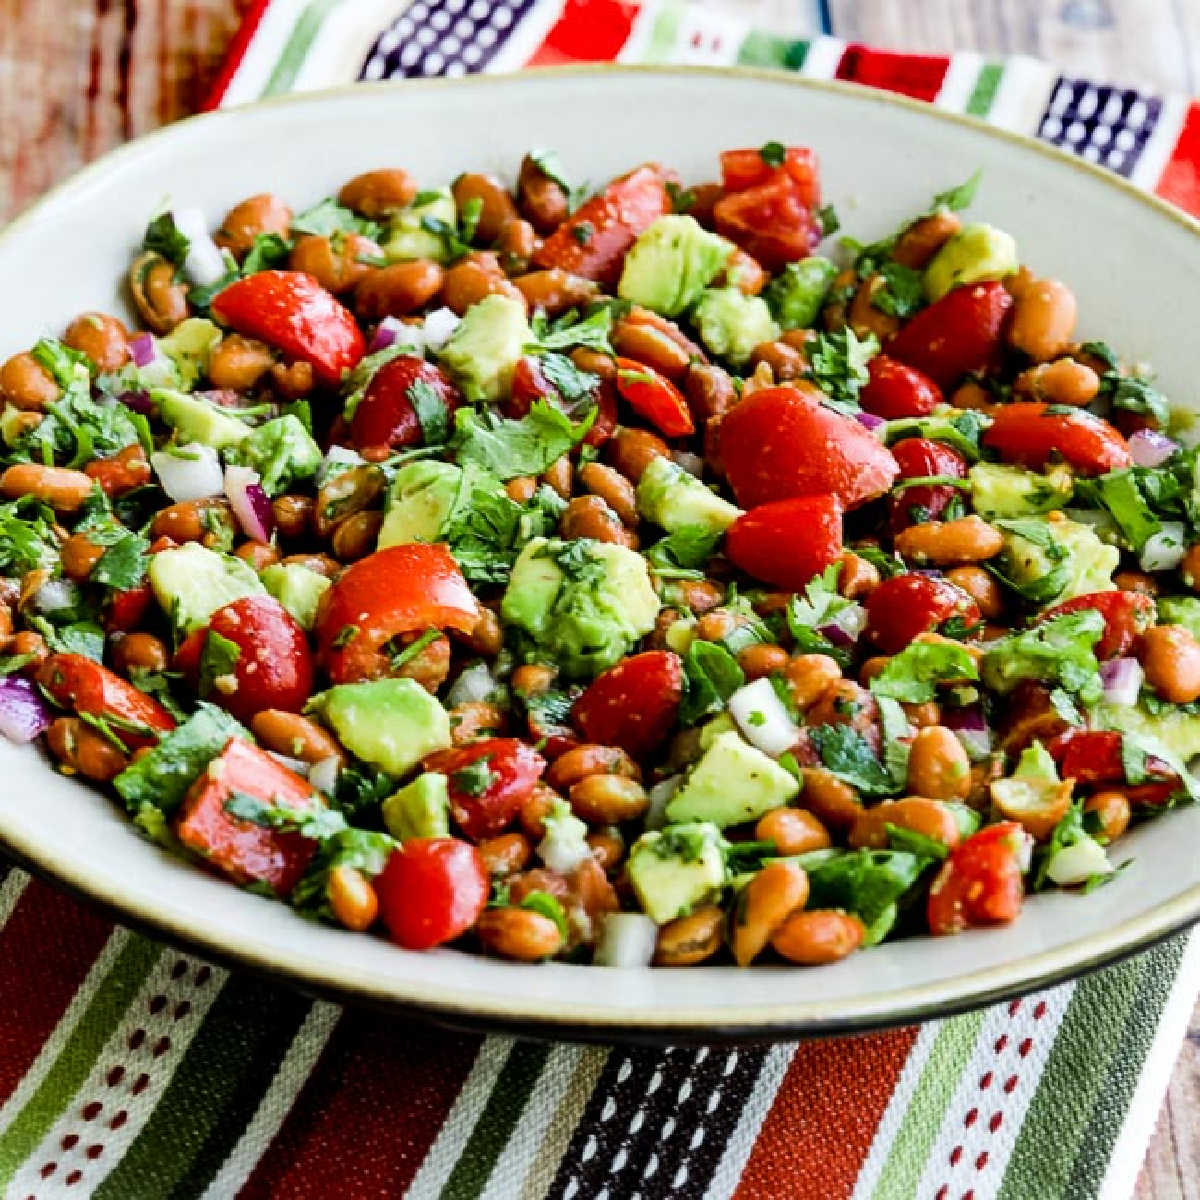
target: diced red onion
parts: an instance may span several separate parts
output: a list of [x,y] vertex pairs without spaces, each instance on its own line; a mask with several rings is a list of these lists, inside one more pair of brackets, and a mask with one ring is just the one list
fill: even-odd
[[128,339],[128,346],[131,357],[136,366],[140,368],[148,366],[155,359],[157,351],[156,343],[153,335],[146,332],[140,332]]
[[945,707],[942,712],[942,723],[954,732],[971,758],[976,759],[985,757],[991,750],[991,734],[982,710],[977,704],[961,708]]
[[164,490],[173,501],[180,502],[220,495],[223,489],[224,477],[216,450],[200,443],[192,442],[178,448],[181,454],[175,454],[165,450],[153,452],[150,460]]
[[188,239],[189,247],[183,266],[184,271],[194,284],[208,288],[226,276],[227,264],[225,258],[209,234],[203,213],[197,208],[175,210],[172,215],[176,228]]
[[858,412],[855,415],[857,421],[869,430],[873,432],[886,423],[885,419],[874,414],[866,412]]
[[837,612],[828,623],[820,627],[818,631],[836,646],[845,647],[855,643],[865,627],[867,622],[866,610],[859,604],[851,604]]
[[1143,429],[1135,432],[1128,438],[1128,445],[1131,457],[1137,466],[1147,468],[1159,467],[1178,450],[1178,444],[1157,430]]
[[269,543],[274,527],[274,516],[270,501],[261,485],[260,476],[248,467],[232,465],[226,468],[224,479],[224,490],[234,514],[247,537],[262,543]]
[[22,744],[33,740],[47,729],[52,722],[48,706],[29,680],[18,676],[0,677],[0,734],[10,741]]
[[1134,657],[1116,658],[1100,665],[1100,674],[1106,700],[1114,704],[1129,706],[1136,706],[1144,677],[1144,671],[1139,661]]
[[153,414],[155,406],[148,393],[140,390],[131,390],[120,394],[118,400],[133,411],[143,415],[149,416]]
[[818,628],[818,632],[836,647],[847,648],[854,644],[854,639],[843,629],[839,626],[831,623]]
[[393,316],[386,316],[379,324],[368,346],[368,353],[374,353],[387,348],[394,344],[400,331],[403,327],[403,323],[397,318]]

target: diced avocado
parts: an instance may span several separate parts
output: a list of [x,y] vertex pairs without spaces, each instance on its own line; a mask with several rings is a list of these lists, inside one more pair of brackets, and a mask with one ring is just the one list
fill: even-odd
[[923,283],[926,296],[931,302],[938,300],[956,286],[998,279],[1017,272],[1019,265],[1016,241],[1010,234],[986,223],[973,223],[964,227],[943,245],[926,267]]
[[1116,586],[1111,577],[1120,564],[1120,552],[1116,547],[1103,543],[1091,526],[1067,519],[1049,522],[1053,535],[1067,550],[1068,581],[1060,599],[1065,600],[1078,596],[1100,591],[1114,590]]
[[644,833],[632,847],[627,866],[629,881],[645,912],[659,925],[688,913],[695,905],[711,898],[719,892],[725,882],[726,872],[720,830],[712,823],[699,822],[671,826],[662,830]]
[[391,835],[401,842],[415,838],[442,838],[450,836],[448,787],[446,775],[436,772],[425,772],[382,803],[382,816],[385,827]]
[[252,568],[241,559],[213,551],[196,542],[189,543],[163,550],[151,556],[148,571],[148,578],[158,603],[169,616],[176,631],[184,635],[205,625],[217,609],[245,596],[265,594],[266,588]]
[[755,820],[771,809],[782,806],[799,793],[800,786],[796,778],[762,752],[743,740],[737,733],[725,732],[716,737],[665,810],[669,821],[710,821],[721,828]]
[[837,272],[837,266],[825,257],[813,256],[788,265],[769,283],[763,294],[772,314],[783,330],[813,327]]
[[252,431],[249,436],[240,442],[230,458],[257,471],[261,479],[261,485],[269,496],[280,494],[299,482],[313,477],[321,465],[323,456],[320,448],[296,415],[289,413],[265,423]]
[[667,648],[682,656],[686,654],[696,637],[696,627],[699,619],[693,616],[678,619],[668,626],[665,636]]
[[536,537],[525,546],[515,562],[502,604],[502,620],[523,630],[532,642],[533,652],[559,663],[566,678],[589,678],[614,665],[653,628],[661,603],[651,582],[645,560],[634,551],[618,545],[586,539],[568,541]]
[[748,296],[736,288],[727,288],[704,290],[692,314],[692,319],[704,344],[711,352],[735,365],[746,363],[756,345],[779,338],[781,330],[762,296]]
[[1158,599],[1157,603],[1158,623],[1163,624],[1170,624],[1182,626],[1192,633],[1194,637],[1200,639],[1200,597],[1169,596]]
[[438,233],[428,228],[428,224],[442,222],[448,229],[454,229],[457,222],[456,206],[449,187],[418,196],[423,202],[400,210],[392,215],[382,248],[389,261],[404,261],[420,259],[430,259],[440,262],[447,260],[448,250],[445,239]]
[[586,823],[574,815],[567,802],[558,797],[551,801],[551,810],[543,819],[544,835],[537,847],[537,853],[547,868],[566,875],[592,856],[592,850],[586,840],[588,829]]
[[489,295],[469,308],[440,352],[439,359],[449,370],[468,399],[495,401],[507,397],[515,368],[532,336],[523,305],[509,296]]
[[159,407],[159,413],[165,423],[175,430],[176,440],[181,444],[198,442],[217,450],[236,445],[251,435],[251,429],[244,421],[206,400],[176,390],[155,388],[151,392],[151,398]]
[[1115,589],[1110,577],[1121,561],[1119,549],[1102,543],[1090,526],[1063,518],[1052,520],[1033,518],[1009,521],[1003,531],[1004,547],[996,562],[1001,572],[1026,599],[1043,606],[1089,593]]
[[401,776],[416,765],[427,755],[451,745],[449,717],[438,700],[411,678],[386,678],[366,682],[338,685],[314,698],[313,706],[331,726],[343,745],[358,757],[392,775]]
[[642,516],[660,525],[670,533],[689,526],[699,526],[714,532],[724,532],[741,514],[742,510],[717,494],[669,458],[662,456],[652,459],[643,472],[636,490],[637,507]]
[[10,447],[15,446],[22,436],[28,432],[25,413],[11,404],[6,404],[0,416],[0,438]]
[[676,316],[690,306],[720,271],[733,250],[732,244],[718,235],[704,229],[693,217],[685,215],[666,215],[655,220],[638,238],[627,254],[618,288],[618,296],[667,316]]
[[1200,715],[1192,715],[1178,708],[1168,708],[1156,717],[1139,708],[1102,702],[1090,711],[1092,727],[1111,729],[1134,734],[1161,744],[1181,762],[1186,763],[1200,754]]
[[462,470],[454,464],[430,460],[422,460],[405,465],[396,473],[388,493],[383,524],[378,535],[378,549],[401,544],[436,541],[454,505],[462,479]]
[[1114,869],[1103,846],[1089,835],[1083,834],[1074,842],[1057,850],[1046,863],[1045,873],[1047,878],[1059,886],[1070,886],[1085,883],[1093,877],[1111,875]]
[[1062,508],[1071,498],[1074,488],[1073,475],[1068,467],[1062,465],[1050,466],[1043,475],[1019,467],[980,461],[970,469],[969,476],[972,492],[973,505],[977,513],[986,520],[1039,514]]
[[296,620],[306,632],[314,627],[319,603],[322,596],[331,586],[331,580],[298,563],[274,563],[260,572],[260,578],[267,590]]
[[729,733],[737,734],[738,728],[736,722],[728,711],[722,711],[700,727],[698,737],[699,748],[701,752],[707,751],[718,738]]
[[193,317],[184,320],[163,338],[158,339],[158,349],[165,354],[173,367],[174,380],[162,380],[164,386],[174,385],[186,391],[193,389],[202,375],[206,374],[211,353],[222,339],[222,331],[213,321],[203,318]]

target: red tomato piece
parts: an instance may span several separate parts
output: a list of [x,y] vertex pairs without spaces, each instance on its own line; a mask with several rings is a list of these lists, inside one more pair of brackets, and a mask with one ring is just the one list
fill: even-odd
[[175,720],[159,702],[101,664],[83,655],[66,653],[50,655],[37,670],[37,682],[55,702],[82,715],[111,719],[114,731],[130,750],[156,743],[158,734],[175,728]]
[[447,410],[449,428],[453,429],[452,415],[462,402],[461,394],[438,366],[412,355],[400,355],[386,363],[375,373],[354,413],[351,425],[353,444],[360,449],[382,447],[393,449],[424,443],[425,436],[409,393],[414,384],[420,382],[429,386],[440,398]]
[[[966,460],[961,454],[943,443],[923,438],[906,438],[892,447],[892,453],[900,469],[900,480],[944,476],[966,479],[968,471]],[[913,509],[924,510],[932,520],[940,517],[959,490],[948,484],[922,484],[895,491],[889,498],[891,528],[897,533],[913,523]]]
[[964,591],[943,578],[917,573],[906,573],[883,581],[871,592],[865,603],[868,621],[866,631],[870,639],[886,654],[899,653],[921,633],[934,630],[950,618],[960,618],[968,627],[977,624],[981,618],[978,606]]
[[683,437],[694,433],[695,427],[690,409],[683,395],[673,382],[650,367],[630,359],[617,357],[616,387],[619,394],[637,413],[651,423],[666,437]]
[[271,829],[233,816],[224,806],[236,791],[270,804],[306,810],[322,803],[310,784],[262,750],[240,739],[230,738],[222,752],[199,777],[185,796],[175,820],[175,834],[183,844],[239,885],[266,884],[279,896],[287,896],[305,871],[318,843],[295,832]]
[[724,543],[725,554],[736,567],[755,578],[787,591],[798,591],[838,558],[842,551],[842,509],[836,497],[828,494],[790,498],[758,506],[740,516],[727,530]]
[[968,372],[987,366],[1000,350],[1003,325],[1014,301],[1001,283],[994,281],[958,287],[915,315],[895,334],[886,347],[888,356],[921,371],[942,389],[949,389]]
[[665,186],[667,177],[660,165],[651,163],[643,165],[611,182],[602,192],[587,201],[549,236],[533,256],[534,264],[544,268],[557,268],[609,285],[615,284],[619,278],[625,254],[640,234],[659,217],[672,212],[672,205]]
[[328,599],[318,620],[317,635],[320,654],[334,684],[374,677],[387,667],[387,658],[379,652],[386,642],[400,634],[433,628],[471,632],[478,620],[478,605],[449,550],[442,544],[406,544],[377,551],[347,568],[326,595]]
[[381,917],[393,941],[407,950],[426,950],[453,940],[472,928],[488,902],[489,882],[486,867],[477,848],[455,838],[424,838],[409,840],[392,852],[382,872],[373,881],[380,905]]
[[1046,411],[1050,406],[1042,402],[1023,401],[1005,405],[997,410],[993,424],[983,435],[983,444],[998,452],[1003,461],[1039,469],[1057,455],[1080,473],[1091,475],[1101,474],[1133,465],[1127,442],[1116,429],[1105,420],[1081,409],[1065,413]]
[[546,764],[541,755],[523,741],[510,738],[492,738],[434,753],[424,760],[423,769],[447,775],[451,810],[456,823],[468,837],[478,840],[497,835],[511,822],[545,770]]
[[[1072,778],[1081,786],[1107,785],[1117,783],[1124,785],[1126,777],[1122,754],[1123,737],[1120,732],[1104,730],[1089,730],[1070,728],[1048,742],[1046,748],[1058,765],[1061,778]],[[1164,761],[1149,755],[1146,760],[1146,773],[1173,788],[1178,784],[1178,777]],[[1159,782],[1140,786],[1160,787]]]
[[1094,610],[1100,613],[1105,623],[1104,633],[1094,649],[1098,659],[1105,660],[1125,656],[1134,650],[1140,638],[1157,620],[1156,606],[1153,598],[1143,593],[1119,590],[1077,596],[1042,612],[1037,618],[1039,622],[1079,611]]
[[128,632],[137,628],[148,610],[153,598],[152,589],[147,581],[135,587],[112,592],[107,601],[105,617],[105,629],[107,633]]
[[721,420],[718,449],[722,464],[740,505],[749,508],[799,495],[829,494],[835,496],[848,511],[887,491],[899,470],[891,452],[861,424],[822,405],[816,390],[802,391],[794,386],[759,390],[732,408]]
[[668,651],[648,651],[626,659],[599,675],[574,704],[571,715],[574,723],[590,743],[619,746],[636,759],[644,758],[660,746],[675,726],[683,687],[682,665],[678,655]]
[[[515,369],[509,398],[500,405],[505,416],[518,419],[527,415],[535,401],[544,400],[566,412],[575,421],[581,414],[565,408],[558,392],[546,378],[536,356],[525,356],[519,360]],[[610,380],[600,380],[594,396],[598,412],[584,440],[584,444],[599,447],[611,437],[617,426],[617,400],[615,388]]]
[[929,415],[943,399],[940,388],[927,376],[885,354],[877,354],[868,363],[869,380],[860,393],[860,405],[866,411],[888,420]]
[[782,177],[790,181],[795,187],[802,202],[810,209],[820,206],[819,168],[816,153],[807,147],[791,146],[786,148],[782,165],[772,165],[764,160],[760,149],[738,149],[723,152],[720,156],[723,189],[727,192],[741,191]]
[[196,684],[199,680],[206,642],[211,632],[235,644],[239,654],[231,672],[217,680],[207,699],[224,708],[239,720],[247,723],[258,712],[268,708],[299,712],[314,690],[312,658],[303,629],[277,599],[266,595],[253,595],[236,600],[215,611],[206,629],[196,630],[184,640],[175,657],[176,666]]
[[716,231],[736,244],[770,271],[778,271],[788,263],[808,256],[822,239],[819,221],[790,177],[784,176],[758,185],[724,195],[714,206],[713,217]]
[[338,384],[344,372],[353,368],[364,355],[364,337],[352,313],[310,275],[299,271],[267,270],[239,279],[219,293],[212,303],[212,312],[221,322],[244,335],[260,339],[289,357],[310,363],[319,382],[330,386]]
[[953,849],[931,886],[927,906],[927,915],[930,932],[935,935],[955,934],[969,927],[1010,922],[1019,915],[1024,895],[1022,863],[1029,837],[1017,822],[1004,822],[984,828]]

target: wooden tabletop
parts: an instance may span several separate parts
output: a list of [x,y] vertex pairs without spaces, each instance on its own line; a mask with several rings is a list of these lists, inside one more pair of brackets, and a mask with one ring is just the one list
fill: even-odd
[[[6,218],[61,178],[116,143],[195,110],[204,97],[248,0],[0,0],[0,220]],[[901,49],[943,50],[961,48],[1039,55],[1088,76],[1191,93],[1200,92],[1200,4],[1189,0],[853,0],[829,0],[836,35]],[[1196,1200],[1200,1195],[1200,1006],[1193,1016],[1137,1187],[1137,1200]],[[793,0],[724,0],[767,25],[791,26],[797,9]]]

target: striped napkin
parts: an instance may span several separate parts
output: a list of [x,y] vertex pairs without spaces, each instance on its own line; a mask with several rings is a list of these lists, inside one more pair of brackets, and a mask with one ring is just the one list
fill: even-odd
[[[315,1001],[148,941],[13,867],[0,881],[0,1187],[10,1198],[286,1197],[290,1200],[397,1196],[508,1200],[653,1200],[658,1197],[927,1200],[1123,1200],[1131,1193],[1200,981],[1200,937],[1181,934],[1140,956],[1063,986],[967,1015],[867,1036],[750,1048],[607,1049],[437,1033]],[[1066,77],[1034,59],[894,54],[833,39],[820,0],[794,0],[788,29],[764,31],[737,10],[657,0],[414,0],[319,0],[258,0],[247,17],[212,96],[212,107],[352,80],[504,70],[580,60],[733,63],[775,67],[885,87],[1062,145],[1200,214],[1200,109],[1188,101]]]

